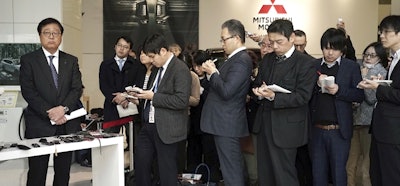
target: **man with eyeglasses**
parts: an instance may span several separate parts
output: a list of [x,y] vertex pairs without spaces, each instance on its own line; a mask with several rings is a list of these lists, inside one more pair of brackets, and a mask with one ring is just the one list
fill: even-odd
[[[20,78],[21,93],[29,106],[24,110],[25,126],[25,138],[29,139],[69,134],[74,133],[80,130],[80,118],[67,121],[65,115],[71,111],[78,109],[78,103],[82,93],[82,87],[81,74],[79,70],[78,61],[77,57],[70,55],[58,49],[62,41],[63,27],[59,21],[53,18],[46,18],[39,23],[37,29],[42,47],[36,51],[26,54],[21,57]],[[49,155],[40,155],[42,156],[29,157],[28,162],[29,168],[27,178],[27,186],[45,186],[49,159]],[[63,152],[55,155],[53,160],[54,164],[54,172],[53,185],[62,186],[68,186],[70,176],[69,176],[72,157],[72,152]],[[52,125],[51,121],[55,122]]]
[[246,98],[250,85],[252,70],[252,63],[244,45],[245,41],[245,30],[243,24],[237,20],[232,19],[223,23],[221,27],[221,39],[220,41],[225,52],[229,58],[217,69],[215,65],[211,60],[207,60],[202,66],[204,70],[207,74],[207,78],[210,86],[208,95],[203,107],[200,126],[202,131],[213,135],[220,163],[222,173],[225,185],[234,186],[244,186],[244,171],[242,163],[242,155],[240,147],[240,138],[249,135],[246,113]]
[[145,67],[138,61],[129,56],[129,53],[134,43],[126,36],[117,37],[114,48],[115,52],[115,57],[103,61],[100,66],[99,75],[99,81],[100,89],[105,98],[104,105],[104,123],[110,124],[106,130],[108,132],[119,133],[122,124],[126,123],[126,117],[120,118],[116,106],[120,104],[123,108],[127,108],[129,103],[125,96],[125,87],[132,86],[142,87],[143,85],[145,74]]
[[[299,185],[295,163],[297,148],[307,143],[308,109],[308,102],[311,97],[313,86],[317,75],[311,62],[312,58],[296,50],[294,46],[294,32],[292,22],[288,20],[278,19],[271,23],[267,31],[269,40],[274,52],[266,55],[260,65],[258,74],[255,80],[254,85],[253,92],[261,102],[254,123],[253,130],[257,135],[257,152],[259,185],[267,185],[284,186],[289,185],[294,186]],[[291,92],[292,93],[284,93],[266,86],[275,84]]]
[[376,91],[376,97],[378,101],[374,109],[371,126],[372,136],[370,155],[371,162],[370,167],[370,175],[372,185],[400,185],[400,133],[400,119],[399,115],[400,111],[400,70],[399,66],[400,52],[400,15],[392,15],[384,18],[379,25],[379,37],[382,44],[385,48],[389,49],[393,58],[388,71],[387,80],[391,80],[393,82],[389,86],[380,84],[374,80],[365,79],[359,83],[359,87],[366,89],[372,89]]

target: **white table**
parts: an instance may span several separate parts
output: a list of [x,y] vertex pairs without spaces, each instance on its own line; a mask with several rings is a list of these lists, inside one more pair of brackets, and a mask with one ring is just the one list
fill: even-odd
[[[124,163],[123,136],[116,136],[118,137],[104,138],[100,138],[89,141],[66,143],[62,142],[59,144],[49,146],[38,143],[39,139],[32,139],[19,141],[18,144],[22,144],[32,148],[30,150],[21,150],[17,148],[11,148],[0,150],[0,161],[31,157],[41,155],[58,153],[92,148],[92,166],[93,186],[124,186]],[[54,137],[47,137],[46,139],[50,142],[58,139]],[[37,143],[41,146],[37,148],[32,147],[32,143]]]

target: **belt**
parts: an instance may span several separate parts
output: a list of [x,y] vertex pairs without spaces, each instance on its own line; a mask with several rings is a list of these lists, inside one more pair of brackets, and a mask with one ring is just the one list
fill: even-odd
[[321,129],[326,130],[330,130],[339,129],[339,125],[325,125],[315,124],[314,126]]

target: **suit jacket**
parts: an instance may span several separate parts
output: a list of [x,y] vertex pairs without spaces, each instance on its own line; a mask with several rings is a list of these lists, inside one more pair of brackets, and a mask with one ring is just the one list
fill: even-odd
[[246,114],[246,95],[247,95],[251,80],[252,68],[252,64],[251,59],[245,50],[242,50],[231,57],[218,68],[219,74],[215,73],[210,77],[210,86],[208,95],[203,107],[201,118],[201,130],[207,133],[221,136],[232,137],[241,137],[249,135]]
[[[152,103],[155,109],[155,122],[158,134],[162,141],[167,144],[175,143],[186,139],[188,123],[188,112],[189,98],[191,90],[191,76],[187,65],[182,61],[174,56],[168,66],[159,84],[156,92],[153,97]],[[148,87],[151,88],[155,79],[156,79],[154,74],[149,81]],[[153,73],[157,74],[157,70],[153,70]]]
[[[76,57],[61,51],[59,53],[59,57],[58,90],[55,86],[52,77],[51,70],[45,55],[42,49],[35,50],[36,51],[26,54],[21,57],[20,79],[21,91],[24,98],[27,102],[28,106],[24,113],[26,126],[25,137],[29,139],[32,138],[52,136],[56,134],[56,125],[51,125],[50,120],[46,111],[52,108],[60,105],[69,107],[71,111],[78,109],[78,103],[82,93],[82,87],[81,74],[79,70],[78,61]],[[72,133],[80,130],[80,119],[75,119],[67,122],[65,125],[67,133]]]
[[[354,61],[350,60],[346,58],[342,58],[339,67],[339,69],[335,78],[335,83],[339,85],[339,89],[335,96],[335,105],[337,113],[337,117],[340,131],[344,139],[349,139],[352,137],[353,129],[353,115],[352,102],[357,102],[361,103],[364,99],[364,92],[362,89],[358,89],[357,86],[362,79],[359,65]],[[315,85],[314,90],[311,107],[312,111],[312,116],[315,116],[316,107],[316,95],[320,89],[319,85]],[[314,60],[314,64],[319,72],[321,70],[321,66],[322,58]],[[314,117],[313,117],[312,124],[316,123]]]
[[[276,145],[282,148],[293,148],[303,145],[307,143],[309,115],[308,108],[308,104],[311,97],[313,88],[316,81],[316,71],[312,61],[312,57],[295,50],[293,54],[284,61],[285,65],[283,71],[280,76],[273,72],[276,55],[275,53],[268,54],[264,57],[260,67],[258,75],[254,83],[254,87],[259,87],[264,81],[267,85],[276,84],[293,92],[288,94],[276,92],[274,100],[272,102],[266,99],[262,99],[256,116],[255,123],[252,130],[256,133],[261,131],[261,125],[272,125],[272,137]],[[271,119],[265,117],[265,115],[269,115],[270,111]],[[269,121],[264,121],[265,118]]]
[[136,85],[138,87],[142,87],[146,71],[146,68],[138,61],[132,58],[128,57],[121,72],[114,58],[109,59],[102,62],[100,66],[99,77],[99,83],[101,91],[105,97],[104,106],[104,122],[116,120],[120,119],[118,112],[116,108],[116,104],[113,103],[112,100],[115,96],[111,93],[121,92],[125,92],[125,87],[130,86]]
[[381,85],[377,87],[376,95],[378,102],[375,109],[373,113],[372,130],[372,134],[376,140],[382,143],[396,144],[396,145],[400,144],[400,66],[398,62],[392,71],[390,79],[392,82],[390,86],[385,86]]

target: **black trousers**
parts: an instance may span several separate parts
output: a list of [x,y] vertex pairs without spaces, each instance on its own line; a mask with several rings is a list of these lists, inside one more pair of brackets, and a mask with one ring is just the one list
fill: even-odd
[[[43,155],[41,156],[29,157],[28,160],[29,167],[27,179],[27,186],[45,186],[48,167],[49,155]],[[72,152],[65,152],[63,153],[58,153],[57,156],[54,156],[54,175],[53,186],[69,186],[70,170],[72,158]]]
[[152,169],[153,161],[157,158],[160,180],[160,184],[163,186],[176,186],[178,181],[177,178],[177,157],[178,143],[168,144],[163,143],[160,138],[157,131],[156,124],[144,124],[137,138],[137,144],[135,154],[135,177],[136,185],[145,186],[151,186],[152,180]]
[[371,182],[373,186],[383,186],[396,185],[400,185],[400,145],[395,144],[379,143],[372,135],[370,154],[370,174]]

